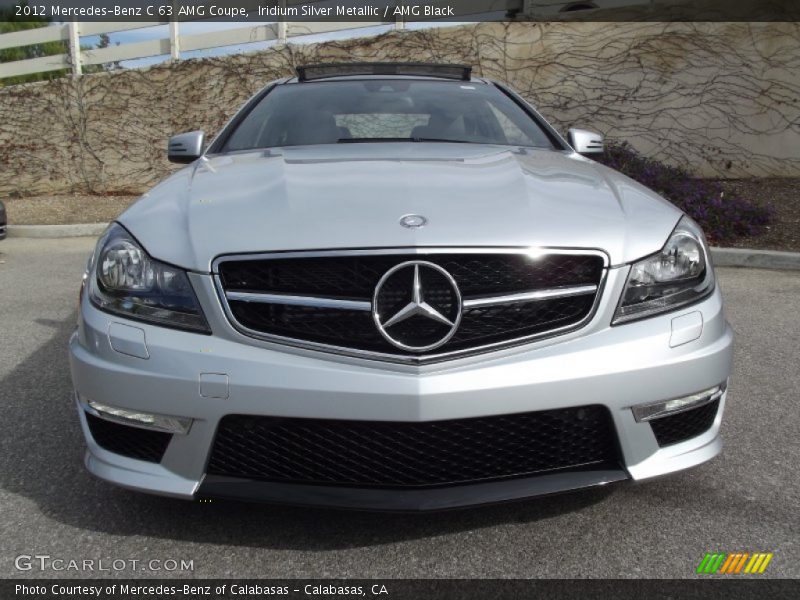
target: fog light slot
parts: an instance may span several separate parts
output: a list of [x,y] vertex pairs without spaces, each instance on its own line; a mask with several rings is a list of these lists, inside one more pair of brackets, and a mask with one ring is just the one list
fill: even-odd
[[130,410],[103,404],[90,400],[84,406],[85,410],[99,418],[125,425],[151,430],[179,434],[187,434],[191,426],[192,419]]
[[634,416],[637,422],[645,422],[679,413],[697,408],[710,403],[720,398],[726,390],[726,383],[725,382],[712,388],[686,396],[658,402],[634,406],[632,409]]

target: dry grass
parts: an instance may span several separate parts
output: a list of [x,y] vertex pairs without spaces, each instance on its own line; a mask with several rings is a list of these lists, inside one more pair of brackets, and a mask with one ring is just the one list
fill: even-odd
[[61,195],[59,196],[41,196],[22,198],[7,198],[3,200],[6,206],[9,225],[48,224],[104,223],[113,220],[135,200],[137,196],[101,196],[79,195]]
[[726,194],[735,195],[754,202],[759,205],[771,206],[774,211],[772,221],[764,233],[758,236],[741,238],[727,245],[737,247],[800,252],[800,178],[767,178],[759,179],[726,180],[722,182]]

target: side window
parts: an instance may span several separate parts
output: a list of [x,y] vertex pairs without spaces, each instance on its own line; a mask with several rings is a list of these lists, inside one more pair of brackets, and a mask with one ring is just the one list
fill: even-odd
[[233,133],[226,143],[226,150],[239,150],[257,147],[269,120],[270,113],[273,109],[269,102],[262,100],[250,113]]
[[493,104],[489,102],[489,106],[492,112],[501,128],[507,142],[513,145],[527,145],[531,143],[530,138]]

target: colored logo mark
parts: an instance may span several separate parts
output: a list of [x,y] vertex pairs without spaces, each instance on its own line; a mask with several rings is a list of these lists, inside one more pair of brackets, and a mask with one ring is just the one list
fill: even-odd
[[773,557],[773,553],[756,553],[739,552],[735,553],[706,553],[696,570],[697,574],[759,574],[764,573],[769,563]]

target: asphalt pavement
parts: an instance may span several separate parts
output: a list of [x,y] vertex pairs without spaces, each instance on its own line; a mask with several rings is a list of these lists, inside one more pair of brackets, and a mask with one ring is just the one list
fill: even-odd
[[[734,269],[718,269],[729,318],[736,333],[735,363],[723,427],[725,449],[720,457],[693,470],[644,484],[627,484],[509,504],[422,515],[352,513],[227,502],[195,503],[149,496],[120,489],[93,478],[83,470],[83,441],[71,397],[66,345],[74,325],[80,276],[94,241],[86,238],[36,240],[17,237],[0,243],[0,577],[177,577],[691,577],[706,551],[775,553],[764,577],[800,577],[800,272]],[[65,560],[62,571],[18,568],[32,563],[16,557],[36,555]],[[94,560],[94,570],[71,570],[70,561]],[[192,561],[192,570],[167,570],[171,561]],[[124,568],[97,572],[101,564],[108,569],[114,560]]]

